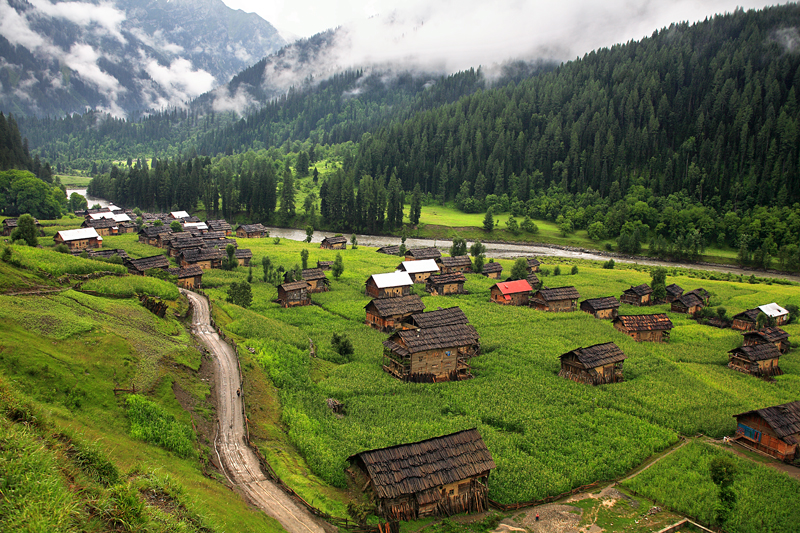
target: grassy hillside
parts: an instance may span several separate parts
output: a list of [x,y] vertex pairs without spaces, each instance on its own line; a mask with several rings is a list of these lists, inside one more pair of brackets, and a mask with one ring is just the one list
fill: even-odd
[[[0,500],[0,531],[169,531],[282,530],[277,523],[251,508],[224,485],[224,479],[210,467],[210,445],[199,430],[213,436],[214,411],[209,399],[209,367],[175,313],[185,317],[188,304],[167,292],[170,309],[163,320],[150,313],[135,299],[110,299],[91,296],[62,287],[63,291],[39,296],[0,294],[0,318],[4,327],[0,348],[0,476],[3,496]],[[52,287],[53,281],[0,261],[0,288]],[[36,264],[49,264],[69,258],[51,251],[15,248],[12,257],[38,257]],[[139,398],[136,420],[125,398]],[[148,429],[156,427],[173,439],[156,439]],[[136,389],[137,396],[114,393],[113,388]],[[92,283],[117,283],[128,278],[106,278]]]

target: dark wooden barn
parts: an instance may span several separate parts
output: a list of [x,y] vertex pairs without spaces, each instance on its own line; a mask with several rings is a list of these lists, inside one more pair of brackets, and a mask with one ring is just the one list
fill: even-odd
[[[3,220],[2,236],[10,236],[13,231],[18,227],[18,218],[8,218]],[[34,217],[34,224],[39,232],[40,236],[44,236],[42,224]]]
[[789,341],[789,333],[778,327],[768,327],[763,329],[746,332],[743,333],[743,346],[752,346],[765,343],[774,344],[779,350],[783,354],[787,353],[791,348],[791,344]]
[[263,238],[269,236],[269,232],[266,227],[259,223],[255,224],[241,225],[237,228],[236,233],[237,238]]
[[442,273],[446,274],[451,273],[472,273],[472,263],[469,256],[456,256],[454,257],[441,257],[437,262]]
[[251,260],[253,256],[252,250],[246,248],[242,249],[237,248],[234,253],[235,257],[238,261],[240,266],[249,266]]
[[128,269],[129,274],[138,275],[144,275],[146,271],[155,268],[163,270],[169,268],[169,260],[163,255],[158,255],[137,259],[132,259],[128,258],[123,261],[124,266]]
[[308,283],[304,281],[297,281],[282,284],[278,288],[278,296],[277,301],[281,306],[286,308],[290,307],[299,306],[310,305],[311,301],[308,290]]
[[541,271],[540,270],[541,263],[535,258],[527,258],[527,271],[530,273],[537,272]]
[[671,311],[679,313],[688,314],[691,316],[695,316],[704,306],[703,301],[693,291],[682,295],[671,302]]
[[755,345],[743,346],[729,351],[729,360],[728,367],[735,370],[758,377],[769,377],[782,375],[783,373],[779,366],[779,360],[781,353],[778,347],[771,343],[764,343]]
[[800,443],[800,400],[788,403],[734,415],[737,421],[736,439],[746,444],[785,462],[792,462],[797,456],[797,450]]
[[694,294],[702,301],[704,306],[708,306],[710,301],[711,294],[703,288],[696,288],[684,294]]
[[406,251],[405,256],[405,261],[411,261],[428,259],[439,260],[441,257],[441,253],[439,249],[435,247],[429,247],[425,248],[410,249]]
[[366,480],[363,485],[372,491],[377,509],[377,514],[390,521],[415,520],[422,517],[439,515],[444,516],[468,512],[482,512],[488,510],[488,477],[495,464],[490,453],[477,430],[471,429],[418,442],[362,452],[350,457],[349,461],[360,469]]
[[407,324],[408,328],[428,328],[446,326],[468,324],[469,321],[463,311],[458,306],[444,309],[440,308],[436,310],[424,313],[418,313],[413,315],[408,319]]
[[396,331],[384,344],[384,370],[401,380],[415,382],[438,382],[468,379],[472,377],[467,360],[480,352],[479,335],[473,326],[464,324],[418,329]]
[[581,383],[593,385],[622,382],[623,378],[622,369],[623,362],[627,357],[614,342],[609,342],[573,350],[561,355],[561,369],[558,376]]
[[663,313],[658,314],[646,315],[619,315],[613,321],[614,327],[620,331],[629,335],[639,342],[645,341],[654,342],[665,342],[669,340],[670,332],[674,326],[668,316]]
[[501,264],[497,262],[489,262],[484,265],[481,273],[485,276],[492,279],[500,279],[502,274],[503,268]]
[[383,332],[391,332],[402,328],[404,322],[416,313],[420,313],[426,308],[418,294],[395,298],[374,299],[368,303],[365,307],[366,316],[365,323],[371,327]]
[[302,270],[302,280],[307,282],[309,286],[308,292],[312,293],[329,292],[329,282],[324,272],[318,268],[313,269],[308,269]]
[[318,260],[317,263],[317,268],[318,268],[324,271],[329,271],[333,265],[334,261],[322,261]]
[[632,286],[628,289],[624,290],[620,300],[623,303],[638,306],[647,306],[651,305],[651,297],[653,290],[646,284],[642,284],[637,286]]
[[340,236],[326,237],[321,241],[320,248],[324,249],[339,250],[345,250],[347,246],[347,241],[346,237],[339,235]]
[[172,230],[169,226],[163,225],[161,226],[148,226],[142,227],[138,234],[139,242],[151,245],[152,246],[160,246],[159,235],[162,234],[171,234]]
[[219,231],[224,232],[225,236],[232,236],[234,233],[231,226],[227,221],[222,219],[218,220],[214,220],[208,221],[206,223],[210,231]]
[[413,282],[410,276],[405,272],[394,272],[392,273],[375,274],[369,277],[365,284],[365,295],[374,298],[387,298],[407,296],[411,293],[411,289]]
[[457,272],[444,274],[432,275],[426,280],[426,291],[433,295],[466,294],[464,287],[466,279],[463,273]]
[[615,296],[610,296],[606,297],[596,298],[584,300],[580,304],[580,309],[585,312],[592,314],[595,318],[602,319],[609,319],[613,320],[618,314],[618,309],[620,305],[620,301]]
[[187,232],[172,233],[167,243],[167,249],[170,257],[176,258],[180,256],[182,252],[189,250],[198,250],[207,246],[203,239]]
[[684,289],[676,284],[672,284],[665,287],[666,291],[666,302],[670,303],[683,294]]
[[538,310],[553,312],[570,312],[578,310],[578,300],[580,297],[579,293],[574,286],[566,286],[564,287],[538,289],[531,300],[531,306]]
[[192,249],[182,252],[178,258],[178,261],[181,266],[197,265],[202,269],[220,268],[223,260],[226,254],[221,250],[214,248],[202,248],[200,249]]
[[491,301],[504,305],[528,306],[532,289],[527,280],[515,280],[513,281],[499,282],[491,287],[490,294]]

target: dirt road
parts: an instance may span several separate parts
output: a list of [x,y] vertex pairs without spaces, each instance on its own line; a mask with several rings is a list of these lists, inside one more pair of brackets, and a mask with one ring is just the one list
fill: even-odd
[[323,527],[313,515],[297,504],[262,472],[257,457],[245,442],[245,427],[241,399],[236,392],[240,387],[237,360],[233,349],[223,341],[210,324],[209,305],[206,298],[190,291],[181,290],[189,299],[193,308],[192,330],[194,334],[210,351],[216,363],[215,373],[218,402],[219,435],[215,443],[215,451],[229,481],[255,505],[274,518],[290,533],[324,533]]

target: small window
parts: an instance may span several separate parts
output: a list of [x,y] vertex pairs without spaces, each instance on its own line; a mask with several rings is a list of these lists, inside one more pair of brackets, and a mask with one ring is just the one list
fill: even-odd
[[452,356],[451,355],[451,351],[446,351],[445,354],[448,357]]

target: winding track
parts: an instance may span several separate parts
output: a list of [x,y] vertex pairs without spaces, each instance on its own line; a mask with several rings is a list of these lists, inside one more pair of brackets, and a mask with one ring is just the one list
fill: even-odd
[[214,355],[216,384],[218,393],[218,410],[219,434],[215,442],[215,450],[227,479],[255,505],[274,518],[290,533],[324,533],[324,529],[315,517],[298,504],[263,474],[257,457],[245,442],[245,428],[241,400],[235,392],[240,386],[236,355],[230,345],[223,341],[210,324],[209,304],[205,298],[193,292],[181,289],[182,293],[188,297],[193,307],[192,332]]

